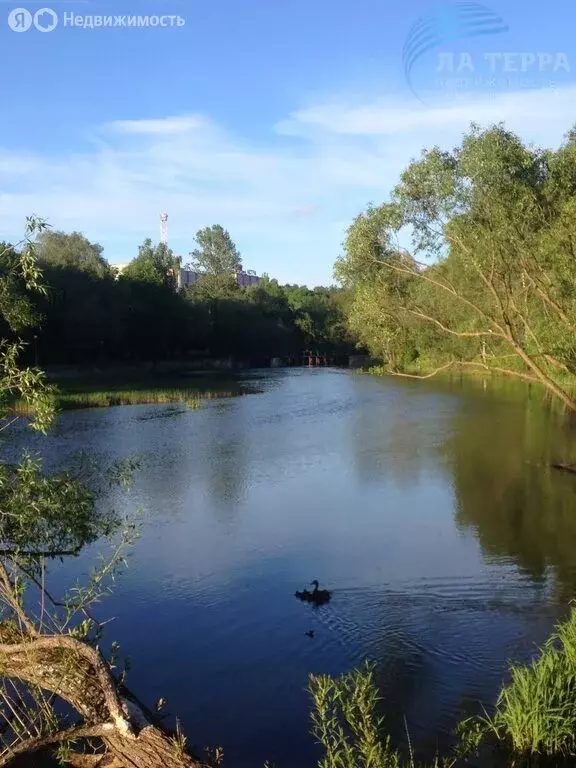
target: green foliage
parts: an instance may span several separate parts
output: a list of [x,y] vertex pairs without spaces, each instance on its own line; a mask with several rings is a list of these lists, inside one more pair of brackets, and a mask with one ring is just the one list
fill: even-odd
[[26,414],[31,417],[30,426],[39,432],[46,433],[52,423],[56,413],[56,388],[47,383],[45,375],[42,370],[34,368],[19,368],[19,359],[24,348],[23,342],[9,343],[5,340],[0,340],[0,433],[12,423],[11,408],[16,398],[23,404]]
[[98,277],[104,277],[110,274],[110,267],[107,261],[102,256],[103,249],[101,245],[92,243],[83,235],[77,232],[67,233],[60,231],[44,231],[39,235],[37,247],[39,260],[47,265],[72,268],[91,273]]
[[164,243],[160,243],[154,246],[148,237],[139,248],[138,255],[127,266],[120,277],[124,280],[132,280],[175,289],[177,282],[176,270],[180,268],[180,261],[174,255],[171,249]]
[[[90,477],[87,465],[81,474],[82,482],[69,471],[50,477],[42,474],[40,461],[25,454],[17,466],[0,464],[0,530],[4,547],[14,551],[27,550],[42,552],[49,556],[66,552],[75,553],[85,544],[93,541],[101,535],[110,535],[119,524],[116,515],[111,511],[100,510],[95,502],[104,489],[96,480],[99,475]],[[110,470],[117,474],[119,468],[115,467]],[[92,479],[90,487],[86,483]]]
[[[182,403],[190,409],[199,408],[201,400],[209,400],[237,395],[239,391],[222,389],[214,390],[198,389],[185,387],[177,388],[151,388],[147,389],[137,388],[132,390],[119,388],[108,391],[101,391],[95,386],[95,391],[87,392],[59,392],[57,396],[58,405],[63,410],[85,408],[93,408],[145,404],[159,404]],[[18,412],[28,412],[25,403],[16,403],[14,410]]]
[[[349,325],[373,354],[385,360],[393,372],[411,372],[412,362],[426,360],[430,369],[453,365],[521,376],[541,383],[570,409],[576,408],[567,380],[576,381],[576,151],[573,133],[555,153],[525,146],[519,138],[500,125],[482,131],[474,125],[461,144],[451,152],[427,150],[405,170],[390,202],[378,207],[372,205],[352,223],[347,233],[344,257],[337,263],[337,277],[354,292],[349,311]],[[399,245],[399,239],[412,234],[412,254]]]
[[[242,287],[237,284],[232,270],[215,268],[185,290],[175,290],[179,261],[165,245],[153,245],[149,239],[140,247],[138,256],[126,267],[118,280],[111,274],[74,266],[65,258],[44,262],[44,280],[50,289],[32,298],[21,289],[21,306],[14,302],[15,291],[11,290],[8,306],[24,324],[23,362],[72,365],[86,363],[103,365],[115,361],[153,361],[234,356],[258,365],[267,365],[272,357],[290,357],[298,359],[305,349],[311,348],[325,354],[345,355],[355,347],[345,320],[345,309],[348,291],[337,288],[317,288],[311,290],[304,286],[279,286],[276,280],[264,279],[258,286]],[[7,258],[21,257],[9,246],[6,250]],[[2,304],[2,286],[0,282],[0,308]]]
[[[38,551],[46,554],[77,550],[84,544],[114,530],[115,514],[99,511],[96,504],[100,486],[96,481],[90,489],[69,473],[49,477],[42,474],[40,462],[26,454],[18,464],[0,463],[0,529],[1,547],[5,552]],[[20,399],[31,418],[31,427],[45,433],[54,421],[56,390],[46,380],[43,371],[37,368],[22,367],[19,362],[26,345],[15,335],[14,341],[0,340],[0,398],[2,423],[0,430],[5,431],[17,418],[9,409],[14,399]],[[24,241],[16,247],[6,246],[0,253],[0,262],[3,268],[0,279],[10,310],[2,313],[2,320],[12,334],[32,321],[27,292],[46,293],[37,259],[33,235],[46,236],[46,225],[40,220],[29,218]],[[85,470],[84,479],[89,479]]]
[[513,665],[511,669],[511,681],[503,687],[497,701],[494,715],[472,718],[463,722],[460,727],[460,732],[467,749],[476,748],[486,739],[492,738],[505,743],[517,753],[556,755],[575,755],[576,748],[576,610],[572,609],[570,617],[558,626],[553,636],[546,642],[539,655],[529,666]]
[[192,268],[213,275],[230,275],[242,269],[241,256],[230,236],[229,232],[220,225],[212,225],[196,232],[195,239],[198,245],[191,253],[192,261]]
[[[384,720],[377,713],[379,697],[373,674],[373,665],[366,663],[362,668],[335,678],[324,675],[311,675],[309,687],[314,707],[312,713],[312,734],[323,749],[323,755],[318,764],[319,768],[402,768],[417,768],[412,754],[407,764],[403,762],[399,753],[391,747],[390,738],[383,732]],[[435,768],[453,766],[454,760],[442,761],[438,759],[434,763]]]
[[36,368],[23,368],[18,364],[26,345],[16,334],[36,322],[37,317],[28,294],[33,291],[43,296],[46,292],[36,255],[34,235],[45,233],[47,225],[40,219],[30,216],[27,220],[24,240],[15,247],[6,244],[0,245],[0,324],[3,328],[5,338],[0,339],[0,432],[10,425],[9,405],[12,399],[19,397],[25,402],[29,411],[32,415],[31,426],[38,431],[46,432],[53,420],[55,413],[54,388],[47,384],[43,371]]
[[22,255],[11,245],[7,243],[0,243],[0,313],[2,317],[4,334],[11,330],[17,332],[38,321],[39,317],[30,299],[25,292],[25,282],[23,272],[23,264]]
[[207,272],[195,283],[189,286],[187,290],[189,298],[196,302],[203,303],[215,302],[219,300],[238,300],[241,296],[241,289],[236,280],[234,275],[228,272],[216,273]]
[[[124,557],[123,552],[135,536],[136,526],[128,520],[123,526],[116,512],[98,503],[111,485],[127,486],[135,466],[133,462],[121,462],[105,470],[96,462],[85,458],[73,469],[54,475],[44,474],[39,460],[25,453],[18,463],[0,462],[0,625],[3,648],[0,688],[0,761],[3,765],[19,751],[33,750],[44,737],[61,730],[63,715],[56,699],[66,687],[66,679],[78,675],[77,657],[64,651],[54,663],[62,667],[56,674],[52,665],[45,665],[40,673],[41,687],[14,665],[5,644],[41,641],[57,649],[64,643],[83,641],[85,649],[101,640],[102,626],[89,614],[89,607],[110,590],[106,582],[115,576]],[[55,390],[47,384],[42,370],[21,364],[26,345],[18,334],[39,320],[31,305],[31,294],[47,297],[38,260],[34,236],[38,234],[45,247],[51,242],[43,222],[32,217],[28,221],[24,240],[15,246],[5,244],[0,249],[0,315],[3,337],[0,341],[0,376],[1,430],[5,431],[18,417],[8,411],[10,401],[19,397],[32,413],[31,426],[45,433],[55,418]],[[116,540],[110,558],[91,574],[86,583],[76,585],[58,602],[46,588],[46,559],[78,553],[83,546],[101,537],[114,535]],[[51,692],[48,677],[58,676],[58,682]],[[70,754],[64,746],[59,756],[64,758]],[[110,686],[117,683],[110,677]]]
[[390,748],[389,738],[383,739],[382,731],[383,719],[376,714],[378,696],[371,668],[367,666],[362,670],[357,670],[335,679],[328,676],[311,676],[309,689],[314,703],[312,715],[313,735],[323,748],[324,754],[319,763],[319,768],[389,768],[397,768],[400,764],[399,755]]

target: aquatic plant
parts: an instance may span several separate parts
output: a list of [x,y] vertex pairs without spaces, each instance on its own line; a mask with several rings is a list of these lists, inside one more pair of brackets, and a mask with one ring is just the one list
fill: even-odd
[[505,743],[513,752],[529,754],[562,755],[572,755],[576,753],[576,609],[573,608],[567,620],[557,626],[555,632],[543,646],[538,656],[528,665],[513,664],[510,669],[511,681],[503,686],[497,701],[494,714],[469,718],[460,725],[459,730],[463,745],[468,748],[476,748],[487,739]]
[[[309,685],[314,707],[312,713],[312,734],[323,749],[323,755],[318,764],[318,768],[419,768],[411,749],[408,763],[404,762],[399,752],[391,747],[390,738],[384,731],[384,719],[376,713],[379,697],[373,674],[373,665],[365,663],[363,667],[335,678],[327,675],[311,675]],[[436,758],[431,768],[451,768],[455,760]]]
[[[120,390],[81,392],[57,392],[56,397],[57,406],[61,410],[143,404],[158,404],[183,403],[189,408],[195,409],[199,407],[202,400],[234,396],[237,393],[230,391],[208,391],[202,392],[186,389],[135,389],[131,390]],[[22,400],[17,400],[12,407],[16,413],[28,413],[29,405]]]

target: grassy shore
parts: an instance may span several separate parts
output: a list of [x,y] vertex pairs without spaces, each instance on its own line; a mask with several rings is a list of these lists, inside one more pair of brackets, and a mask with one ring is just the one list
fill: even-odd
[[[230,397],[248,393],[248,389],[233,378],[225,374],[193,375],[155,375],[147,373],[128,378],[123,378],[103,375],[61,379],[52,381],[57,388],[57,405],[62,410],[130,405],[182,403],[191,408],[197,408],[203,400]],[[16,412],[24,413],[29,409],[24,401],[14,401],[13,408]]]
[[504,746],[510,753],[527,757],[543,756],[569,758],[573,766],[576,753],[576,611],[573,607],[569,618],[558,625],[554,633],[541,649],[539,654],[529,666],[513,665],[510,670],[511,680],[501,690],[493,714],[472,718],[462,723],[459,729],[463,744],[475,750],[484,742],[493,742]]

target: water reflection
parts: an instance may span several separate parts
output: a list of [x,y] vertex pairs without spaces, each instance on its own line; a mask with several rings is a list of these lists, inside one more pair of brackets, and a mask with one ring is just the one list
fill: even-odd
[[561,420],[553,417],[533,401],[516,403],[491,401],[489,419],[484,407],[473,401],[466,401],[455,415],[451,436],[443,447],[442,452],[451,469],[456,500],[455,517],[457,525],[474,531],[487,557],[508,557],[536,583],[547,581],[551,567],[558,596],[562,601],[573,596],[576,585],[575,545],[576,541],[576,484],[573,477],[549,466],[561,456],[570,457],[574,449],[574,433]]
[[486,558],[504,558],[515,564],[536,583],[546,582],[552,568],[560,600],[573,595],[576,587],[576,478],[550,467],[556,461],[572,462],[576,457],[575,429],[568,420],[544,407],[540,396],[528,387],[461,380],[432,384],[389,379],[375,383],[381,390],[375,392],[374,381],[362,379],[358,388],[361,393],[368,392],[355,412],[350,437],[358,479],[365,485],[387,483],[407,491],[435,479],[450,483],[454,496],[454,516],[457,527],[463,533],[472,532],[479,542]]
[[207,443],[203,454],[204,474],[207,479],[211,496],[221,522],[230,523],[236,514],[237,505],[241,502],[248,484],[247,469],[247,431],[245,401],[235,401],[224,401],[211,408],[209,422],[207,426]]
[[422,383],[404,379],[387,379],[375,380],[371,377],[357,377],[357,388],[362,397],[355,409],[350,435],[354,461],[359,480],[364,483],[379,483],[386,478],[399,488],[408,489],[419,483],[429,474],[442,474],[443,469],[436,456],[435,446],[443,443],[450,429],[449,418],[453,413],[458,398],[450,393],[438,393],[422,387]]

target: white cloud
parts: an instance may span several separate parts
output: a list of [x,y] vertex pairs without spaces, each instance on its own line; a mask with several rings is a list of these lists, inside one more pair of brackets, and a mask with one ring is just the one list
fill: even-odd
[[162,119],[120,120],[99,127],[84,152],[45,156],[0,150],[0,239],[18,237],[26,214],[34,213],[46,217],[55,228],[84,231],[89,238],[101,242],[110,261],[129,261],[144,237],[158,237],[160,212],[168,211],[170,243],[183,256],[191,250],[193,233],[202,226],[222,222],[237,242],[248,268],[267,272],[283,280],[316,283],[331,280],[332,264],[339,253],[345,227],[368,202],[385,199],[405,165],[427,145],[454,146],[471,121],[487,124],[503,120],[526,139],[554,146],[572,124],[575,87],[501,94],[497,98],[448,103],[428,109],[414,102],[377,99],[330,100],[295,111],[271,129],[266,149],[231,134],[202,115],[170,116]]
[[204,125],[204,119],[198,116],[177,116],[160,119],[122,120],[113,122],[109,126],[112,130],[122,133],[156,135],[177,134],[200,128]]
[[465,125],[472,121],[486,124],[503,121],[521,125],[524,121],[536,120],[540,124],[550,125],[551,120],[567,127],[574,119],[574,100],[576,96],[576,85],[562,88],[548,88],[481,95],[470,94],[456,99],[443,98],[442,103],[428,107],[421,103],[407,105],[394,103],[382,99],[360,106],[350,107],[341,102],[319,105],[295,111],[288,120],[279,122],[276,127],[278,132],[293,135],[306,135],[307,131],[318,129],[337,134],[361,136],[388,136],[428,128],[448,130]]

